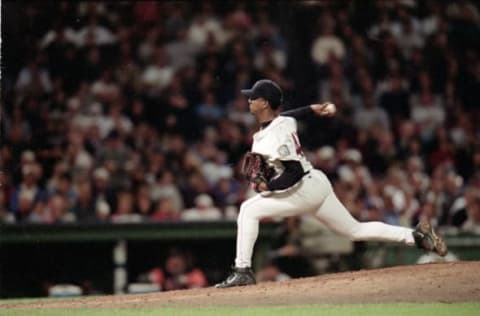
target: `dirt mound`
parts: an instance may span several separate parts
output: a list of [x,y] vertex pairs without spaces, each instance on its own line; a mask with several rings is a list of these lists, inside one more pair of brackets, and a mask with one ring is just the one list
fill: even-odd
[[105,307],[168,306],[236,306],[310,304],[333,303],[337,304],[350,303],[420,302],[480,302],[480,262],[458,262],[452,263],[430,264],[341,273],[274,283],[263,283],[253,286],[225,289],[210,288],[138,295],[125,295],[81,298],[65,300],[3,305],[2,308],[14,308],[31,309],[46,308]]

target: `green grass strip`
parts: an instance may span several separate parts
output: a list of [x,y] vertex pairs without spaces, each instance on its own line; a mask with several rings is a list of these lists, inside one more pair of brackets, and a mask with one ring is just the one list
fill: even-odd
[[139,308],[127,308],[121,309],[117,308],[81,309],[56,309],[34,310],[9,310],[3,309],[0,305],[0,316],[62,316],[66,315],[73,316],[128,316],[132,315],[139,316],[204,316],[222,316],[226,315],[239,316],[261,315],[264,316],[288,316],[292,315],[309,316],[338,316],[342,315],[357,316],[401,316],[410,315],[433,316],[476,316],[480,315],[480,303],[465,303],[449,304],[439,303],[417,304],[359,304],[337,305],[314,305],[292,306],[280,306],[272,307],[266,306],[244,307],[204,307],[192,308],[182,307],[174,308],[170,307],[166,308],[157,307]]

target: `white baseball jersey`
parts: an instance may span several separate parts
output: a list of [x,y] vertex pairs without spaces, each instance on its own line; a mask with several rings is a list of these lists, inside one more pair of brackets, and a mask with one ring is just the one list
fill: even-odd
[[265,128],[259,131],[253,135],[253,143],[251,151],[262,155],[270,166],[274,167],[277,175],[282,174],[284,167],[281,162],[291,160],[300,162],[305,173],[313,168],[311,164],[305,157],[300,144],[297,133],[297,124],[295,119],[291,117],[278,116]]

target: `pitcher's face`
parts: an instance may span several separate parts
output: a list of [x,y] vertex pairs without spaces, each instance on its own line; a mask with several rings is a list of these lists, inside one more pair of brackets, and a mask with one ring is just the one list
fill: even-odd
[[256,99],[249,98],[248,100],[250,112],[253,114],[257,113],[264,109],[264,108],[268,107],[268,103],[265,99],[261,98],[254,98]]

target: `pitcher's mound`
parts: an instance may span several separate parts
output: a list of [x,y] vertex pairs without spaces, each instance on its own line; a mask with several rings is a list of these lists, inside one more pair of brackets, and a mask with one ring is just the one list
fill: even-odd
[[177,306],[232,306],[321,304],[326,303],[338,304],[353,303],[417,302],[480,302],[480,262],[456,262],[407,266],[333,274],[273,283],[263,283],[252,286],[224,289],[210,288],[137,295],[108,296],[25,304],[13,304],[3,307],[16,308],[94,307]]

